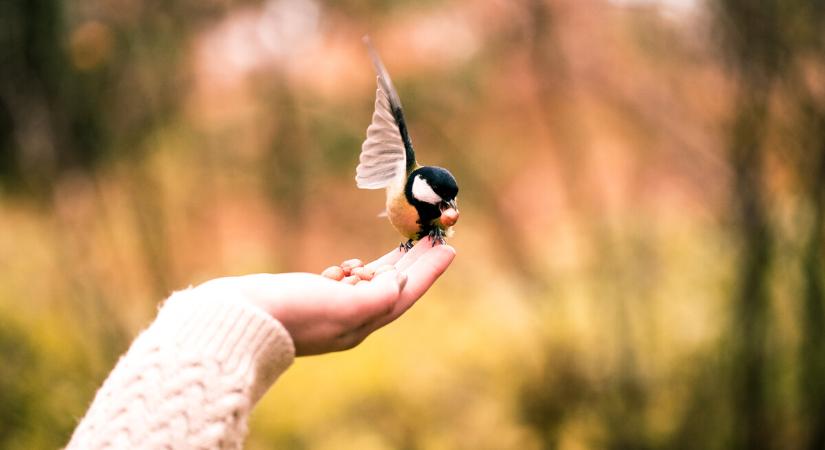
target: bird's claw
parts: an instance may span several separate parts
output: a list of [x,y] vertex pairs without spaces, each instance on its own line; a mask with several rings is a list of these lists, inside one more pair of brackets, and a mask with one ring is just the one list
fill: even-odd
[[[428,232],[427,236],[431,238],[433,248],[437,244],[446,244],[445,234],[443,230],[436,227]],[[403,242],[399,245],[399,249],[405,252],[409,251],[414,245],[414,241],[411,239],[407,240],[409,241]]]
[[446,244],[445,234],[443,230],[435,226],[428,234],[432,241],[433,248],[437,243],[442,245]]

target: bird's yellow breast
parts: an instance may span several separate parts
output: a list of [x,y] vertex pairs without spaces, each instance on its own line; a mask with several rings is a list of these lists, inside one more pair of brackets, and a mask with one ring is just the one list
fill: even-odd
[[388,218],[397,231],[405,237],[409,239],[416,239],[420,229],[420,225],[418,222],[419,217],[417,209],[408,202],[404,194],[403,189],[401,191],[388,196],[386,207]]
[[417,239],[420,230],[419,217],[418,213],[415,207],[408,202],[405,195],[406,176],[400,174],[387,188],[387,196],[386,209],[387,215],[391,223],[401,235],[409,239]]

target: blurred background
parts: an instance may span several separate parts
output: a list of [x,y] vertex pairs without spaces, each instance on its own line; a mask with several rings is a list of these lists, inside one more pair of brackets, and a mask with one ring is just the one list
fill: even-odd
[[375,77],[360,37],[369,32],[398,86],[421,162],[449,167],[459,180],[462,217],[452,242],[459,254],[452,267],[414,309],[351,352],[299,359],[255,409],[247,447],[303,449],[825,449],[825,224],[825,4],[815,0],[464,0],[436,1],[209,0],[168,2],[131,0],[11,0],[0,6],[0,449],[54,448],[63,445],[119,356],[170,292],[219,276],[257,272],[310,271],[353,257],[372,259],[398,245],[400,238],[377,213],[383,208],[383,192],[356,190],[353,173],[374,103]]

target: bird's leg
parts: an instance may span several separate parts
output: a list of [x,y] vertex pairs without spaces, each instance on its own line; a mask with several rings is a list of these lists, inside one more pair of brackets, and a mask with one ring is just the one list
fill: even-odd
[[444,230],[436,226],[431,229],[428,234],[432,240],[432,246],[436,246],[436,243],[441,244],[446,244],[445,235]]
[[409,239],[407,242],[403,242],[399,245],[399,249],[405,252],[409,251],[414,245],[413,239]]

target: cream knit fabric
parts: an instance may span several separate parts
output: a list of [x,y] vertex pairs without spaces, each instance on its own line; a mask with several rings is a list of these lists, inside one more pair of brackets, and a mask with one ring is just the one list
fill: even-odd
[[101,387],[88,411],[76,429],[67,449],[180,449],[240,448],[247,431],[247,418],[253,406],[294,359],[294,348],[290,336],[281,324],[258,308],[213,290],[197,288],[175,293],[165,302],[153,324],[140,334]]

